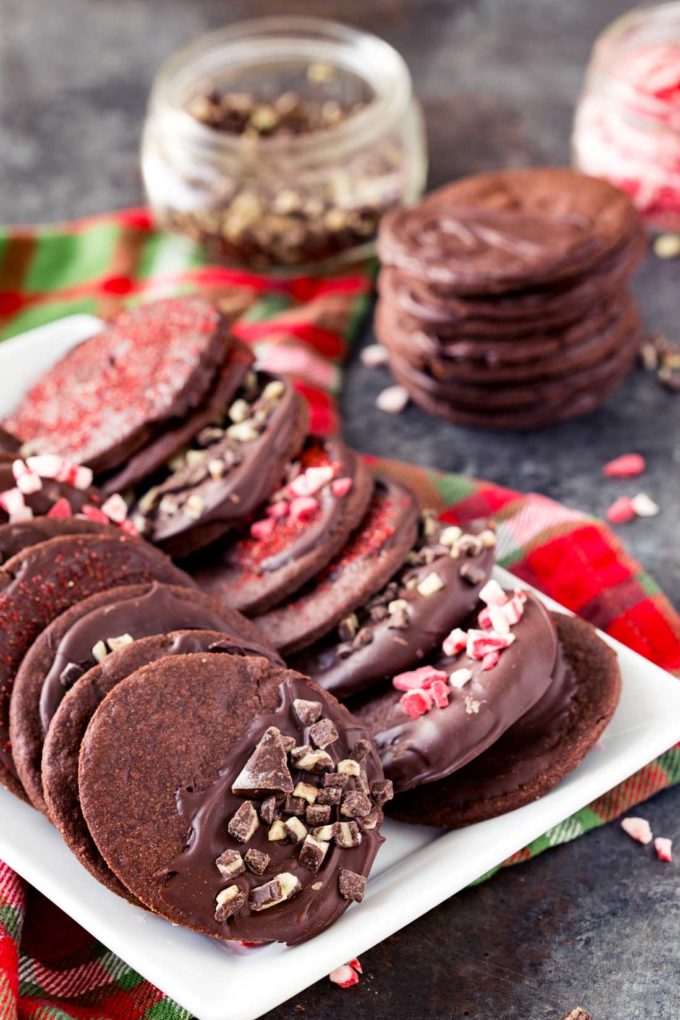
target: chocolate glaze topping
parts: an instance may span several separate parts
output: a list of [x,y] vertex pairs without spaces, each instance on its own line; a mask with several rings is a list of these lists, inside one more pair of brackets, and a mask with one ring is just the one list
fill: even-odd
[[[331,841],[320,869],[314,873],[299,862],[300,845],[286,840],[268,841],[269,824],[261,820],[252,838],[243,844],[228,833],[227,823],[246,800],[232,792],[232,785],[268,727],[276,727],[284,735],[293,737],[297,746],[311,743],[309,727],[302,725],[294,709],[294,700],[314,700],[314,692],[302,678],[285,680],[281,686],[281,704],[275,712],[257,717],[248,733],[232,749],[218,780],[206,789],[196,792],[190,785],[177,791],[177,808],[188,827],[187,846],[168,865],[163,879],[162,899],[176,908],[189,924],[217,936],[263,942],[283,941],[290,945],[302,943],[330,926],[346,909],[349,901],[341,895],[338,884],[340,869],[347,869],[366,877],[382,840],[377,828],[362,828],[360,845],[343,849]],[[265,885],[282,872],[292,874],[302,885],[301,891],[289,900],[260,911],[251,910],[249,903],[252,891]],[[252,849],[268,855],[269,861],[262,875],[247,869],[234,878],[223,878],[214,861],[227,849],[245,854]],[[335,764],[351,757],[354,746],[368,734],[360,723],[348,727],[343,719],[337,739],[325,748]],[[222,923],[214,918],[217,893],[235,883],[245,895],[245,904]],[[363,763],[369,783],[383,778],[376,752],[371,749]],[[323,776],[290,767],[293,785],[302,782],[322,786]],[[334,715],[328,703],[323,704],[323,716],[332,720]],[[352,777],[343,789],[344,797],[358,781]],[[336,805],[331,810],[333,821],[344,819]],[[261,801],[253,800],[256,809],[263,810]],[[277,797],[279,815],[284,798]],[[283,822],[290,816],[280,813]]]
[[[416,719],[408,717],[399,703],[400,693],[390,687],[376,697],[353,708],[359,719],[371,728],[386,774],[393,782],[396,790],[404,790],[442,778],[461,768],[491,745],[545,694],[554,676],[557,652],[556,633],[548,612],[537,599],[529,595],[523,617],[513,629],[516,641],[502,651],[497,666],[483,671],[481,661],[472,659],[464,653],[454,657],[444,657],[434,662],[434,667],[448,673],[464,668],[471,670],[472,678],[459,690],[453,690],[447,707],[432,710]],[[473,618],[469,626],[477,626]]]
[[135,640],[151,635],[194,628],[214,631],[233,630],[233,613],[227,609],[221,612],[218,603],[211,607],[205,598],[197,598],[196,593],[154,583],[144,590],[126,588],[112,591],[109,603],[98,607],[76,621],[62,637],[55,652],[53,663],[43,683],[40,700],[40,720],[44,734],[65,694],[77,678],[97,663],[92,650],[102,641],[123,636]]
[[[494,562],[495,532],[487,522],[478,522],[457,530],[425,515],[418,540],[404,567],[386,587],[330,634],[291,662],[292,667],[310,676],[323,687],[341,698],[356,694],[380,680],[416,666],[432,648],[471,613],[477,602],[479,592],[489,578]],[[431,580],[433,591],[427,587]]]

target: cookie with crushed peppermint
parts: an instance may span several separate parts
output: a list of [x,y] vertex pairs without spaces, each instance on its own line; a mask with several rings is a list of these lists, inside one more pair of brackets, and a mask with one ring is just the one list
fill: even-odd
[[125,583],[138,583],[155,579],[172,584],[192,584],[191,580],[157,549],[130,536],[108,528],[100,533],[57,537],[24,549],[0,567],[0,618],[4,622],[0,632],[0,783],[22,798],[26,796],[18,777],[13,760],[9,735],[9,703],[15,676],[24,657],[31,645],[53,619],[77,602],[94,593]]
[[277,654],[265,646],[242,635],[219,631],[197,629],[174,631],[142,638],[118,646],[79,678],[66,693],[51,722],[45,741],[41,764],[44,796],[50,820],[58,829],[67,845],[89,872],[109,889],[129,899],[135,899],[108,867],[93,841],[81,810],[78,786],[78,770],[80,746],[90,720],[105,697],[120,682],[140,668],[159,659],[196,653],[263,656],[276,664],[282,664]]
[[183,418],[201,403],[209,389],[226,354],[229,341],[226,321],[212,304],[194,295],[152,302],[123,312],[93,337],[74,347],[45,373],[3,422],[31,453],[59,454],[98,472],[113,470],[148,442],[151,436],[169,421]]
[[308,407],[289,379],[258,371],[249,371],[231,403],[212,424],[201,430],[186,448],[169,463],[157,484],[136,492],[130,512],[131,519],[142,535],[175,557],[188,556],[244,523],[281,484],[286,466],[302,447],[308,424]]
[[45,812],[41,772],[41,759],[44,740],[52,719],[65,695],[80,676],[118,648],[146,636],[181,629],[199,628],[226,632],[256,641],[261,638],[255,626],[235,610],[196,590],[187,576],[185,587],[154,582],[145,584],[117,587],[91,595],[64,612],[46,628],[33,644],[21,664],[14,683],[10,705],[10,735],[14,764],[25,791],[36,808]]
[[50,514],[62,517],[71,516],[82,512],[85,506],[100,508],[103,502],[101,493],[92,486],[92,471],[68,464],[58,457],[49,456],[21,459],[16,457],[6,463],[0,463],[0,525],[25,521]]
[[328,563],[341,549],[364,515],[373,492],[373,477],[362,458],[339,439],[309,436],[299,458],[288,466],[285,485],[274,494],[245,531],[233,539],[227,538],[207,548],[187,567],[200,588],[213,594],[246,613],[262,613],[291,595]]
[[418,539],[402,567],[388,584],[340,622],[338,627],[292,661],[291,665],[339,697],[348,697],[416,665],[458,625],[468,617],[477,603],[479,593],[489,579],[495,560],[496,533],[492,524],[483,520],[461,527],[440,522],[432,514],[423,513]]
[[417,787],[400,795],[389,807],[390,814],[404,822],[458,828],[514,810],[543,796],[576,767],[596,744],[613,715],[619,700],[621,687],[620,671],[614,651],[600,639],[591,625],[579,618],[551,612],[558,639],[558,655],[550,685],[538,702],[485,751],[462,768],[443,779]]
[[271,643],[285,655],[307,648],[381,589],[404,562],[415,541],[420,514],[414,494],[404,486],[384,476],[378,476],[368,510],[357,528],[335,558],[286,602],[257,617],[258,625]]
[[482,753],[543,696],[552,683],[557,660],[557,636],[550,616],[539,600],[524,591],[510,597],[494,582],[489,582],[480,595],[493,600],[469,618],[466,628],[456,627],[442,644],[440,656],[432,656],[429,663],[394,676],[391,683],[375,695],[370,691],[361,703],[352,705],[356,714],[371,730],[386,773],[400,792],[445,778]]
[[[173,922],[219,939],[300,944],[332,925],[350,905],[363,899],[366,879],[381,842],[382,807],[392,794],[366,729],[330,695],[296,673],[273,665],[262,657],[190,655],[157,660],[118,683],[98,707],[87,728],[80,750],[79,785],[82,812],[100,853],[123,884],[146,906]],[[124,773],[117,767],[122,757],[129,764]]]

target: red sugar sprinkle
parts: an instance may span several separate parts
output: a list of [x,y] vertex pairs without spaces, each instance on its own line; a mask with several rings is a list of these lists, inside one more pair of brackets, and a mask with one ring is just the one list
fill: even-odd
[[446,708],[448,704],[451,691],[447,683],[441,680],[435,680],[431,685],[429,690],[434,700],[436,707],[440,709]]
[[500,652],[496,650],[488,653],[482,658],[481,667],[481,671],[487,671],[493,668],[498,664],[500,657]]
[[270,517],[255,522],[251,525],[249,530],[252,538],[258,541],[267,539],[273,533],[275,526],[275,520]]
[[635,510],[631,498],[627,496],[621,496],[610,506],[606,512],[606,518],[610,523],[619,524],[628,522],[634,519],[636,516]]
[[314,496],[299,496],[291,501],[289,509],[290,516],[293,521],[308,521],[315,515],[320,506],[319,502]]
[[423,666],[416,669],[404,672],[395,676],[392,681],[394,688],[398,690],[407,691],[415,689],[428,689],[437,681],[446,683],[448,678],[446,673],[431,666]]
[[444,654],[448,656],[452,656],[457,654],[465,648],[467,643],[467,633],[460,628],[454,628],[444,641],[442,647]]
[[644,457],[636,453],[628,453],[620,456],[610,461],[603,466],[602,472],[606,477],[619,478],[626,478],[635,477],[643,473],[646,469],[646,462]]
[[421,688],[409,690],[400,697],[399,703],[407,715],[414,720],[426,713],[433,707],[433,699],[429,692]]
[[108,524],[110,523],[108,518],[100,509],[86,503],[82,508],[80,512],[84,517],[97,523]]
[[647,820],[639,817],[627,817],[622,820],[620,824],[623,831],[633,839],[647,846],[652,840],[653,836],[651,828]]
[[359,979],[360,967],[356,968],[351,964],[356,961],[352,961],[352,963],[346,964],[339,967],[330,972],[329,977],[330,981],[336,984],[340,987],[344,989],[351,987],[359,983]]

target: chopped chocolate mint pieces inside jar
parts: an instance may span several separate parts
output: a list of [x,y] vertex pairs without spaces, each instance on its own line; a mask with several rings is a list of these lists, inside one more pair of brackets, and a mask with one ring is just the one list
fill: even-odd
[[429,512],[423,512],[416,542],[402,567],[386,585],[314,645],[292,658],[295,667],[338,696],[349,697],[407,668],[422,658],[474,609],[479,592],[489,577],[494,563],[495,530],[486,522],[461,527],[443,524]]

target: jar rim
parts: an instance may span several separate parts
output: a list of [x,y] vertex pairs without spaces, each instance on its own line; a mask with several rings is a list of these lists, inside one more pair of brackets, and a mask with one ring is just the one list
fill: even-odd
[[[365,144],[376,130],[381,133],[405,112],[412,100],[412,82],[407,64],[395,48],[378,36],[329,19],[286,15],[243,20],[205,34],[170,56],[161,67],[154,81],[149,101],[149,112],[167,121],[170,129],[198,145],[242,155],[247,148],[258,156],[267,155],[314,152],[320,155],[330,148],[351,148]],[[373,95],[364,108],[336,124],[305,135],[258,137],[245,146],[242,136],[230,134],[200,122],[186,108],[186,91],[203,76],[222,67],[280,63],[286,56],[327,64],[353,73],[372,88]],[[310,49],[313,45],[325,47],[322,52]]]

